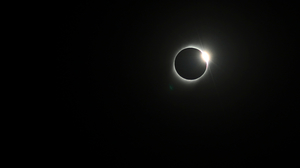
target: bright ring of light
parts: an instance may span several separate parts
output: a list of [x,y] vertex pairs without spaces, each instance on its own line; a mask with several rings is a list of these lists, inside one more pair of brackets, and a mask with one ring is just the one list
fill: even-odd
[[[185,47],[181,49],[176,53],[174,58],[173,61],[173,73],[180,79],[185,82],[193,82],[197,81],[205,75],[208,68],[208,63],[210,59],[209,54],[203,51],[197,47],[193,46],[188,46],[186,47]],[[180,52],[185,49],[187,49],[188,48],[194,48],[200,51],[201,53],[201,57],[206,63],[206,68],[204,73],[198,78],[192,80],[188,79],[186,79],[180,76],[177,72],[175,68],[175,61],[176,57],[179,53]]]

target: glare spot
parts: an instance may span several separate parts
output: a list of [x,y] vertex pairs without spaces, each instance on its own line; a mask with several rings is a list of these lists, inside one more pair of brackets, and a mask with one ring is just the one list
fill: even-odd
[[208,63],[209,59],[209,57],[208,53],[204,52],[202,52],[202,59],[206,62]]

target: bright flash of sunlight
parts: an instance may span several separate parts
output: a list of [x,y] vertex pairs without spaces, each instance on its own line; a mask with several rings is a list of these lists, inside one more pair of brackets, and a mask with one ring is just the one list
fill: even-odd
[[205,52],[202,52],[202,58],[207,64],[209,60],[209,54]]

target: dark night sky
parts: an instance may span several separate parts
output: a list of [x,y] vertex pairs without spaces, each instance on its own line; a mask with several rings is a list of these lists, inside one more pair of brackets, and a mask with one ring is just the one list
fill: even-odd
[[[285,163],[295,159],[291,153],[296,151],[296,137],[299,133],[296,112],[296,93],[294,69],[296,41],[295,33],[296,11],[294,5],[258,3],[248,3],[244,2],[235,4],[221,3],[146,3],[100,4],[95,3],[69,4],[61,5],[58,10],[57,30],[59,31],[57,41],[57,89],[58,111],[60,130],[56,137],[61,150],[72,153],[84,151],[96,151],[97,155],[112,165],[146,165],[164,162],[171,166],[181,164],[206,164],[221,165],[232,164],[242,166],[263,163]],[[200,45],[212,55],[209,70],[201,80],[192,84],[184,84],[174,77],[171,70],[172,61],[176,52],[187,45]]]

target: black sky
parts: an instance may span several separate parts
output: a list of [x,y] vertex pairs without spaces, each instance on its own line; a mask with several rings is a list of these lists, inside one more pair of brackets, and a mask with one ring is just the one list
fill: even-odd
[[[296,149],[296,138],[299,133],[296,112],[296,85],[292,79],[296,77],[294,68],[296,41],[295,35],[296,9],[291,4],[249,3],[244,2],[232,4],[199,2],[195,3],[126,3],[106,4],[98,3],[66,4],[59,7],[57,49],[57,97],[59,101],[57,112],[61,127],[57,137],[60,149],[71,153],[89,150],[96,151],[100,158],[113,165],[149,165],[163,162],[169,165],[194,164],[201,165],[205,163],[222,166],[231,163],[244,166],[262,163],[286,163],[294,159],[292,154]],[[184,47],[195,44],[201,46],[211,54],[209,69],[204,78],[193,84],[184,84],[174,77],[171,70],[174,54]]]

